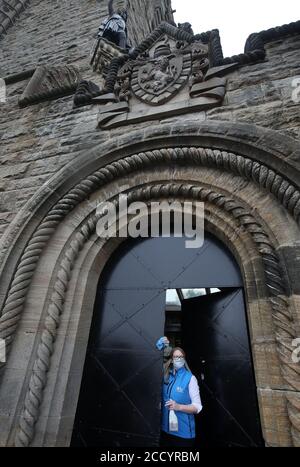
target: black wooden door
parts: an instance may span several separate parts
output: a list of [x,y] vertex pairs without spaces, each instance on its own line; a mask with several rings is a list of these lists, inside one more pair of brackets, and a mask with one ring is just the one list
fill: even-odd
[[100,289],[95,311],[87,352],[71,446],[123,447],[158,446],[160,430],[160,406],[162,375],[162,355],[155,347],[156,339],[163,334],[164,326],[165,290],[128,289],[114,290]]
[[263,446],[263,441],[261,433],[257,399],[244,305],[243,292],[241,288],[230,288],[210,295],[183,300],[182,311],[182,342],[187,354],[187,359],[192,371],[198,379],[203,407],[202,412],[196,417],[197,439],[197,446],[202,447],[217,446],[221,447],[240,446]]
[[[196,420],[201,420],[200,446],[216,441],[220,445],[252,445],[260,443],[259,424],[242,292],[242,279],[238,266],[231,254],[221,242],[211,235],[206,234],[204,245],[199,249],[185,249],[185,238],[155,238],[127,241],[116,251],[100,278],[89,339],[74,427],[71,446],[123,447],[130,446],[158,446],[160,430],[160,407],[163,355],[155,347],[156,340],[164,334],[166,289],[208,287],[236,287],[235,291],[225,292],[207,297],[183,301],[183,347],[188,351],[188,360],[199,379],[202,371],[206,376],[201,388],[205,410]],[[200,364],[202,359],[207,362],[203,370]],[[240,419],[240,410],[245,412],[244,419]],[[200,302],[203,315],[197,313]],[[226,331],[233,339],[225,339]],[[220,313],[225,305],[226,313]]]

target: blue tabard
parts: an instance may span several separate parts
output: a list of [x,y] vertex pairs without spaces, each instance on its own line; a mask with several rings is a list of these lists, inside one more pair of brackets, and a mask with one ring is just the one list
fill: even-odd
[[195,438],[195,421],[194,414],[189,414],[179,411],[174,411],[178,419],[178,431],[169,431],[169,409],[164,405],[170,398],[179,404],[191,404],[191,400],[188,387],[193,374],[184,367],[176,371],[174,376],[171,372],[168,385],[163,381],[162,398],[162,430],[169,434],[185,438]]

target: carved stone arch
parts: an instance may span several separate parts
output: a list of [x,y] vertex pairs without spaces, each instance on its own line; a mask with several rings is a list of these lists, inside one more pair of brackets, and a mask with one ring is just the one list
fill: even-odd
[[[120,136],[119,141],[111,143],[110,151],[101,153],[101,159],[97,149],[92,150],[85,158],[81,156],[56,176],[32,199],[16,221],[16,226],[21,219],[24,224],[19,232],[19,239],[23,233],[23,244],[28,243],[20,263],[14,266],[16,282],[11,283],[10,291],[5,296],[5,305],[0,322],[0,329],[5,337],[15,330],[24,307],[29,305],[25,301],[28,290],[32,290],[35,269],[46,245],[60,226],[64,227],[74,208],[106,184],[140,172],[151,175],[163,167],[178,173],[188,165],[193,172],[198,168],[227,173],[252,182],[258,187],[258,192],[263,193],[271,192],[273,203],[276,197],[291,215],[289,219],[291,229],[298,229],[292,220],[299,221],[299,193],[297,189],[297,176],[293,167],[296,150],[293,141],[288,142],[286,154],[273,141],[273,149],[268,152],[264,145],[274,135],[255,127],[250,131],[249,125],[240,125],[240,138],[228,136],[228,132],[232,131],[226,123],[219,123],[218,132],[215,123],[200,128],[193,122],[183,128],[169,126],[151,128],[151,132],[142,130],[129,138]],[[291,382],[296,385],[291,392],[290,380],[284,388],[282,396],[292,405],[289,412],[294,445],[299,443],[299,375],[295,367]],[[283,314],[285,320],[282,332],[283,340],[290,331],[294,336],[293,320],[288,312]],[[279,309],[285,302],[285,291],[279,288],[280,282],[273,282],[273,288],[277,290],[275,294]],[[3,270],[11,268],[14,260],[11,249]],[[276,267],[272,254],[269,263],[271,277]],[[27,426],[26,437],[32,439],[34,433]],[[13,227],[6,235],[6,241],[12,238]],[[42,379],[36,378],[34,384],[43,385]],[[237,153],[227,151],[230,148],[239,149]],[[134,155],[133,151],[139,148],[144,150]],[[267,165],[268,158],[272,159],[272,164]],[[290,353],[290,335],[287,349]],[[259,273],[255,280],[262,281]],[[47,291],[49,296],[51,291],[50,283]],[[281,354],[283,362],[286,358],[286,354]],[[251,206],[251,216],[256,208]],[[70,190],[77,180],[79,184]],[[231,195],[236,198],[233,189]],[[272,444],[281,444],[278,440]],[[24,249],[19,244],[19,251]],[[184,180],[185,185],[190,180]],[[285,361],[283,366],[290,363]],[[254,133],[256,138],[254,145]]]
[[[21,423],[21,435],[17,434],[17,444],[25,443],[34,432],[34,425],[31,425],[32,421],[39,418],[40,402],[42,398],[44,385],[46,381],[45,367],[50,363],[51,353],[49,336],[53,331],[53,321],[59,323],[59,315],[62,311],[61,305],[63,301],[62,294],[66,289],[70,280],[71,268],[71,263],[75,263],[77,255],[83,247],[84,243],[88,241],[93,232],[92,224],[95,220],[94,215],[88,217],[84,225],[80,221],[79,226],[80,234],[76,232],[72,235],[73,241],[69,242],[60,258],[60,269],[56,273],[57,277],[55,282],[52,303],[48,304],[48,311],[50,320],[45,319],[45,335],[41,339],[40,347],[37,351],[37,359],[34,366],[32,379],[25,403],[24,419]],[[201,188],[205,198],[209,200],[212,205],[217,205],[215,213],[210,213],[209,223],[212,225],[210,229],[221,236],[222,231],[224,238],[228,237],[228,231],[230,231],[236,242],[240,244],[237,249],[232,242],[234,253],[241,265],[248,263],[243,272],[247,283],[250,279],[251,268],[256,267],[256,273],[251,274],[255,283],[260,276],[256,263],[256,255],[252,248],[252,241],[249,234],[249,209],[243,213],[242,203],[235,202],[231,199],[226,199],[224,195],[219,194],[205,187]],[[181,194],[188,198],[201,189],[197,185],[190,185],[182,183],[176,184],[151,185],[133,190],[134,199],[150,199],[158,195],[165,197],[169,194],[175,198]],[[252,219],[251,224],[257,224],[255,235],[264,236],[263,230],[259,228],[259,222]],[[227,204],[226,213],[231,220],[232,225],[228,226],[228,219],[224,218],[223,203]],[[242,226],[238,231],[238,220],[245,217],[246,212],[245,224],[246,228]],[[256,237],[256,243],[263,243],[265,249],[267,242],[267,236],[263,240]],[[43,385],[36,386],[36,380],[43,381]],[[242,243],[247,253],[242,254]],[[232,216],[234,202],[236,213]],[[219,228],[221,224],[226,225],[224,229]],[[249,302],[250,311],[254,304]],[[246,258],[249,253],[250,259]],[[82,267],[80,270],[82,276]]]

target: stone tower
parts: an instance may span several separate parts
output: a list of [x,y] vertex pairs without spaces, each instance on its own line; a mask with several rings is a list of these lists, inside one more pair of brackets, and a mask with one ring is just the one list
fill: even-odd
[[0,446],[69,446],[71,438],[97,286],[102,270],[122,239],[99,240],[96,234],[97,200],[111,200],[123,192],[136,201],[155,199],[201,201],[205,202],[205,229],[222,241],[235,257],[242,274],[261,425],[265,444],[269,446],[300,446],[300,368],[299,364],[300,312],[300,190],[300,113],[300,21],[253,34],[247,40],[244,52],[234,57],[223,57],[218,30],[194,32],[189,24],[175,26],[170,0],[134,0],[115,2],[115,6],[128,8],[128,34],[130,53],[96,34],[107,13],[107,0],[8,0],[0,1],[0,76],[1,96],[0,133],[1,143],[0,166],[0,334],[2,349],[0,392]]

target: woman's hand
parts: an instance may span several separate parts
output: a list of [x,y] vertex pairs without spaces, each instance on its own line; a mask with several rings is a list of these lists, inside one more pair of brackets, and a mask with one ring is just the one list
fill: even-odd
[[165,405],[169,410],[180,411],[181,409],[181,405],[175,402],[175,401],[171,399],[165,403]]
[[161,337],[156,343],[156,346],[158,350],[162,350],[168,346],[169,345],[169,341],[167,337],[165,336]]
[[190,414],[197,414],[198,412],[197,408],[192,404],[179,404],[174,401],[174,400],[171,399],[165,403],[165,406],[170,410],[178,411]]
[[170,343],[168,338],[167,338],[165,335],[162,339],[164,343],[164,344],[169,345],[169,343]]

